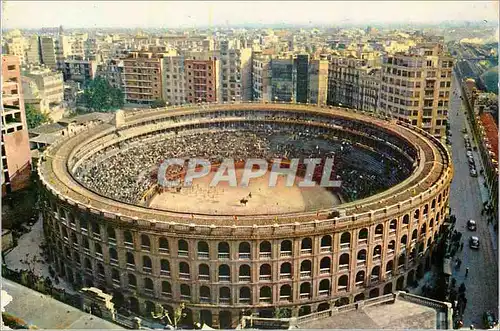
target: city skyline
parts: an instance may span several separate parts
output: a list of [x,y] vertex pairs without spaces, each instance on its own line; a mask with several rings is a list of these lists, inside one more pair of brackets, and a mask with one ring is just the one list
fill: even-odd
[[[115,28],[119,27],[144,28],[186,28],[229,25],[262,24],[290,24],[305,25],[323,24],[339,25],[346,24],[405,23],[409,24],[428,23],[439,23],[445,21],[498,21],[498,1],[474,1],[452,2],[448,1],[382,2],[323,2],[319,1],[309,2],[272,1],[238,2],[205,2],[147,1],[138,3],[134,2],[118,1],[83,2],[79,1],[69,2],[47,1],[6,1],[3,5],[3,29],[30,29],[63,25],[68,28]],[[264,3],[267,10],[262,10]]]

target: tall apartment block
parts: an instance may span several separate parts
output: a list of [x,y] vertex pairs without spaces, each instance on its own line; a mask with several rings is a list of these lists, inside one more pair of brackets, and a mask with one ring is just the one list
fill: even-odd
[[349,107],[372,112],[376,111],[377,105],[378,94],[380,83],[380,68],[374,67],[377,61],[370,61],[370,57],[373,58],[373,54],[360,54],[357,55],[353,54],[344,54],[331,57],[328,72],[328,104],[331,105]]
[[41,60],[44,65],[52,69],[57,69],[58,58],[56,54],[57,52],[57,47],[55,39],[52,37],[44,36],[40,36],[40,50]]
[[308,88],[308,103],[320,105],[327,105],[328,85],[328,75],[329,63],[326,58],[322,58],[318,59],[310,60],[308,73],[309,77]]
[[164,70],[162,76],[162,80],[163,92],[162,90],[163,100],[170,105],[179,105],[187,102],[186,93],[185,69],[184,60],[184,56],[180,56],[168,56],[163,59],[164,64],[163,65]]
[[28,64],[34,64],[36,65],[41,64],[40,43],[39,37],[35,35],[31,36],[28,40],[28,44],[26,52],[25,62]]
[[262,51],[254,50],[252,54],[252,100],[255,101],[267,102],[271,101],[271,64],[272,54],[264,54]]
[[296,100],[296,71],[294,67],[294,60],[292,56],[288,58],[276,58],[272,59],[270,63],[271,73],[271,101],[277,101],[292,102]]
[[431,43],[422,43],[411,49],[406,53],[398,53],[384,57],[382,68],[382,77],[379,100],[379,107],[381,111],[394,117],[411,123],[438,137],[445,137],[451,89],[453,58],[444,52],[442,43],[433,42]]
[[222,101],[247,101],[252,99],[252,59],[251,61],[252,53],[251,48],[241,48],[239,40],[224,40],[220,42],[220,55],[221,77],[221,93]]
[[125,102],[131,104],[146,105],[150,105],[156,100],[161,100],[163,91],[162,86],[163,54],[149,51],[138,51],[129,53],[129,57],[123,60],[123,80],[124,86]]
[[186,87],[186,98],[188,103],[209,102],[216,102],[220,100],[220,84],[218,67],[220,62],[216,59],[210,58],[207,60],[185,59],[184,63]]
[[2,55],[2,132],[1,147],[2,151],[1,155],[2,161],[2,197],[6,194],[23,188],[29,185],[29,181],[31,172],[31,157],[29,143],[29,137],[27,128],[22,89],[19,57],[7,55]]

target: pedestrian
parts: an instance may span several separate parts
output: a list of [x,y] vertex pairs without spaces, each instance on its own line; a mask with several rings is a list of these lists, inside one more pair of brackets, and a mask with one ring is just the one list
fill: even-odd
[[469,276],[468,275],[469,269],[467,266],[465,273],[465,277]]
[[460,251],[464,250],[463,249],[463,245],[464,247],[463,241],[460,245]]

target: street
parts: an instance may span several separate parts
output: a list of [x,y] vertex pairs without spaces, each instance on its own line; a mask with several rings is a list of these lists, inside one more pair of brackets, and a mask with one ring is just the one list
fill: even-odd
[[[451,128],[452,156],[455,171],[453,181],[451,185],[450,203],[451,211],[457,218],[456,229],[462,233],[463,250],[455,255],[462,260],[461,270],[454,270],[454,277],[457,281],[457,286],[464,282],[466,286],[467,305],[464,316],[464,326],[468,327],[472,324],[478,328],[483,326],[482,315],[485,311],[491,310],[498,319],[498,266],[496,252],[496,248],[494,249],[490,233],[491,229],[487,223],[486,217],[480,216],[483,205],[482,194],[480,184],[481,179],[470,176],[468,163],[462,130],[464,126],[468,128],[468,135],[471,136],[471,132],[466,120],[464,113],[466,109],[460,98],[461,91],[459,81],[454,79],[449,118]],[[468,240],[473,235],[478,236],[480,240],[480,250],[470,250]],[[477,231],[473,232],[467,230],[466,221],[473,218],[477,223]],[[473,152],[477,173],[482,167],[477,152]],[[468,266],[469,274],[465,278],[465,270]],[[471,137],[472,146],[476,145]]]

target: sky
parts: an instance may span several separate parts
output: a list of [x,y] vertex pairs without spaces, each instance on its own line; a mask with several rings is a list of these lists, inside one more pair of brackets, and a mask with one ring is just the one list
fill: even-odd
[[145,28],[188,28],[214,25],[269,24],[326,24],[339,25],[353,23],[438,23],[444,20],[498,21],[498,1],[351,1],[213,1],[209,2],[187,1],[63,1],[32,1],[4,0],[2,18],[3,28],[35,28],[63,26],[69,28],[114,28],[118,27]]

